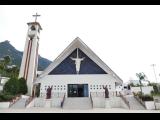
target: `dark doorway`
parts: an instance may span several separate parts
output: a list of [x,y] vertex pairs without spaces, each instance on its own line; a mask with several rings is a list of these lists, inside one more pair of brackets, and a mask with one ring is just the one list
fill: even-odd
[[68,84],[68,97],[88,97],[88,84]]

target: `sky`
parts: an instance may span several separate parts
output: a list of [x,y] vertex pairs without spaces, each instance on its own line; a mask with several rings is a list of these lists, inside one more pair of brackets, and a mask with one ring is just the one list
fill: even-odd
[[[136,74],[143,71],[151,82],[160,82],[160,16],[160,5],[141,5],[83,5],[36,5],[38,6],[32,5],[4,5],[0,5],[0,42],[5,40],[9,40],[12,45],[18,50],[23,51],[26,39],[27,31],[28,27],[26,23],[34,21],[33,14],[37,13],[41,15],[37,20],[41,25],[43,30],[41,32],[40,39],[39,54],[44,57],[52,61],[77,37],[79,37],[89,47],[125,82],[132,79],[137,79]],[[156,80],[154,73],[153,68],[150,64],[155,64]]]

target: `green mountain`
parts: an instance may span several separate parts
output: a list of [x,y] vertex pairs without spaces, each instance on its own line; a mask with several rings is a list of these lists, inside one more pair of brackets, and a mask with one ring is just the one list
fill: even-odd
[[[12,63],[13,64],[14,64],[20,67],[23,54],[24,53],[17,50],[15,50],[17,49],[13,47],[7,39],[6,41],[2,42],[0,42],[0,58],[5,57],[3,56],[9,55],[11,57]],[[38,63],[38,70],[41,71],[45,69],[51,62],[51,61],[47,59],[42,57],[39,55],[38,60],[39,58]]]

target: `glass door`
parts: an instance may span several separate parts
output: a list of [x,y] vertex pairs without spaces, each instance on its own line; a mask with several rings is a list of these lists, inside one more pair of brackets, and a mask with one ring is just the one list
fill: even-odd
[[78,85],[76,84],[68,84],[68,97],[77,97],[78,95]]

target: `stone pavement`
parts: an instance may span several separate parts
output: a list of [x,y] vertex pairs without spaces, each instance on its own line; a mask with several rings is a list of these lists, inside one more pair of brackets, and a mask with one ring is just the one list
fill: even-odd
[[74,110],[68,109],[62,109],[58,108],[60,109],[56,108],[58,109],[54,108],[35,108],[19,109],[15,109],[11,108],[13,109],[0,109],[0,113],[160,113],[160,110],[130,110],[119,108],[103,109],[105,108],[96,108],[88,110],[78,110],[72,109]]

